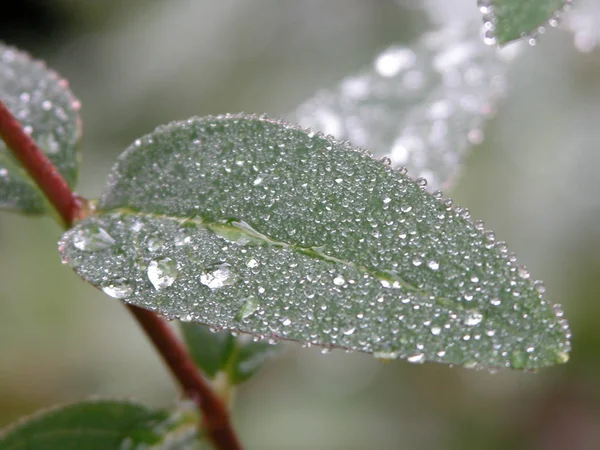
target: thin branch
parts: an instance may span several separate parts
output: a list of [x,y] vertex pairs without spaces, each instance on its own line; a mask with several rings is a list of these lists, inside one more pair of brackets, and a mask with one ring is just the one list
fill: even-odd
[[[189,354],[166,322],[152,312],[132,305],[126,305],[149,337],[187,396],[195,402],[203,417],[204,429],[215,447],[221,450],[238,450],[242,448],[231,425],[227,408],[200,374]],[[74,222],[86,216],[85,202],[71,190],[58,170],[39,148],[30,135],[25,132],[21,124],[8,109],[4,103],[0,100],[0,137],[24,167],[28,173],[58,212],[66,228],[72,227]]]
[[186,394],[196,403],[203,413],[204,421],[204,429],[209,433],[214,444],[220,449],[241,449],[241,446],[229,422],[229,415],[226,407],[222,401],[206,383],[197,370],[186,349],[172,332],[167,323],[152,312],[133,305],[127,305],[157,349],[172,372],[177,374],[178,380]]

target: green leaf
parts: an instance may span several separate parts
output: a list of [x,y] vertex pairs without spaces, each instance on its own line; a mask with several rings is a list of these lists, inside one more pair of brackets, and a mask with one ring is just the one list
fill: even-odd
[[255,374],[260,368],[264,362],[278,352],[278,347],[263,341],[256,342],[248,335],[234,336],[229,332],[225,331],[218,332],[212,331],[206,326],[190,323],[182,323],[181,327],[185,341],[195,362],[207,376],[214,379],[220,372],[225,373],[230,384],[234,385],[244,382]]
[[440,193],[425,193],[423,181],[417,183],[401,172],[372,159],[370,155],[330,138],[262,117],[235,115],[192,119],[163,126],[138,141],[120,156],[97,207],[97,216],[86,219],[64,235],[59,246],[63,261],[71,265],[79,275],[111,296],[156,311],[168,317],[261,336],[373,353],[381,358],[405,358],[412,362],[433,361],[474,366],[536,368],[566,361],[569,348],[567,322],[541,296],[542,287],[482,225],[470,223],[468,212],[443,199]]
[[301,105],[290,117],[302,126],[333,135],[337,140],[348,140],[354,145],[370,149],[377,158],[389,158],[393,167],[406,167],[410,176],[427,178],[430,191],[441,188],[446,189],[455,182],[469,150],[483,140],[483,125],[489,119],[503,95],[508,61],[514,54],[499,51],[484,44],[479,37],[479,23],[456,24],[440,26],[435,32],[428,32],[409,46],[395,45],[380,53],[370,66],[356,74],[345,78],[332,89],[321,90]]
[[18,423],[0,431],[0,450],[18,450],[22,449],[49,450],[81,450],[120,450],[147,448],[170,450],[191,448],[191,444],[197,439],[196,426],[199,422],[198,416],[190,410],[182,409],[174,413],[163,411],[153,411],[141,405],[129,401],[119,400],[88,400],[79,403],[57,407],[39,412],[32,416],[23,419]]
[[478,5],[484,16],[485,28],[484,37],[488,43],[497,43],[501,45],[528,35],[535,39],[540,27],[548,25],[556,26],[561,15],[565,9],[572,4],[573,0],[478,0]]
[[[80,105],[68,88],[67,82],[45,66],[43,62],[31,59],[28,55],[13,48],[0,43],[0,98],[34,138],[71,187],[76,184],[79,158],[79,143],[81,136],[81,129],[79,112]],[[0,209],[7,209],[30,214],[42,214],[49,211],[45,198],[6,147],[4,142],[0,139]]]

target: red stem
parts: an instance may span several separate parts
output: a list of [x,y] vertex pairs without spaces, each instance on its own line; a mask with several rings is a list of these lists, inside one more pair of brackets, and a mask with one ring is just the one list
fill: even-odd
[[65,225],[70,228],[82,210],[82,200],[72,192],[62,176],[45,154],[41,152],[33,138],[25,132],[19,121],[13,116],[4,103],[0,100],[0,136],[23,166],[60,215]]
[[[215,447],[221,450],[241,450],[241,446],[231,425],[228,410],[221,400],[202,377],[186,349],[180,342],[168,324],[153,312],[131,305],[126,306],[144,330],[188,397],[194,401],[202,414],[204,429]],[[0,99],[0,138],[4,141],[57,211],[67,228],[72,227],[75,221],[84,218],[87,214],[84,201],[72,191],[58,170],[40,149],[30,135],[25,132],[21,124]]]

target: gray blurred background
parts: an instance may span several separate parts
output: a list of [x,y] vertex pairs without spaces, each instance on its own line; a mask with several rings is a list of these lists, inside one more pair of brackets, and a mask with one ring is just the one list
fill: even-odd
[[[333,352],[327,355],[293,346],[238,391],[234,422],[248,449],[481,449],[598,450],[600,439],[600,176],[600,50],[588,46],[577,52],[570,33],[551,29],[535,47],[526,48],[510,79],[508,97],[486,129],[486,141],[472,152],[452,197],[493,230],[546,285],[548,299],[564,305],[575,339],[570,363],[535,374],[475,372],[433,364],[413,365],[400,361],[382,365],[369,356]],[[321,87],[333,86],[338,80],[370,63],[377,53],[393,43],[407,43],[431,25],[412,0],[53,0],[20,0],[0,12],[0,39],[44,59],[70,81],[73,90],[83,103],[84,153],[79,193],[96,198],[116,156],[135,139],[160,124],[190,116],[244,111],[283,116]],[[0,426],[44,406],[93,396],[133,397],[154,406],[171,406],[177,396],[177,387],[123,306],[86,285],[59,261],[55,245],[62,231],[53,221],[0,213]],[[474,0],[468,0],[469,11],[476,9]]]

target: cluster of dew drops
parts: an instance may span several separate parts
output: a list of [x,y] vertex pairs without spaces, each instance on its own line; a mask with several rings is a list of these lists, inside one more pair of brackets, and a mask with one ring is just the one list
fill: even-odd
[[[115,245],[117,241],[102,227],[84,227],[76,229],[71,242],[76,249],[85,252],[94,252],[107,249]],[[169,257],[151,259],[146,268],[146,276],[156,291],[164,289],[174,284],[179,276],[179,272],[176,261]],[[201,284],[213,290],[234,284],[238,279],[227,262],[221,262],[208,267],[200,274],[198,279]],[[516,256],[509,252],[505,242],[497,241],[493,232],[485,229],[482,220],[474,222],[476,229],[484,234],[486,248],[495,248],[508,259],[520,278],[529,280],[530,274],[526,268],[516,264]],[[100,287],[103,292],[114,298],[125,299],[134,293],[136,287],[125,277],[106,280]],[[444,199],[441,190],[436,190],[432,195],[437,200],[443,202],[446,208],[451,208],[465,220],[470,220],[469,210],[455,205],[450,198]],[[566,352],[570,350],[568,342],[572,336],[561,306],[556,303],[552,308],[567,341]],[[242,318],[249,317],[261,307],[255,297],[241,305],[240,314]],[[161,248],[164,242],[160,236],[149,236],[146,242],[147,250],[153,252]],[[485,317],[477,311],[473,311],[465,321],[466,326],[478,325]],[[437,271],[441,265],[436,261],[424,261],[415,259],[411,262],[417,267],[425,263],[431,271]],[[413,363],[425,363],[425,353],[418,352],[411,356],[407,357],[407,361]],[[190,236],[185,233],[176,238],[175,245],[184,245],[190,242]],[[535,281],[534,286],[541,299],[545,291],[545,285],[540,281]],[[376,351],[372,354],[379,359],[393,359],[395,355]],[[422,190],[426,190],[427,182],[425,178],[419,178],[414,181]],[[430,331],[435,337],[443,331],[441,327],[431,324]],[[342,276],[332,278],[333,285],[340,286],[346,282]],[[254,259],[250,259],[247,263],[248,268],[256,268],[260,264]],[[380,163],[389,167],[392,161],[387,157],[382,157]],[[500,305],[500,300],[491,300],[492,307]],[[182,317],[182,321],[193,321],[193,316]],[[399,172],[406,175],[408,171],[403,167]],[[532,352],[536,349],[532,346],[527,348],[527,352]],[[326,353],[331,349],[325,346],[321,352]],[[276,344],[275,340],[269,338],[269,343]],[[284,326],[291,325],[288,318],[289,323],[282,322]],[[254,336],[256,341],[264,336]],[[471,278],[472,283],[479,280]],[[219,331],[213,327],[211,331]],[[542,305],[547,303],[542,299]],[[444,356],[442,351],[439,357]],[[69,262],[63,258],[64,263]],[[306,346],[312,346],[309,342]]]
[[[481,35],[486,45],[497,45],[496,31],[497,19],[494,9],[495,0],[478,0],[477,2],[479,9],[483,16],[483,25]],[[531,46],[535,46],[540,36],[545,34],[547,25],[554,28],[559,25],[564,13],[571,9],[574,0],[563,0],[563,6],[554,12],[545,24],[539,26],[533,31],[529,33],[523,33],[521,37]]]

